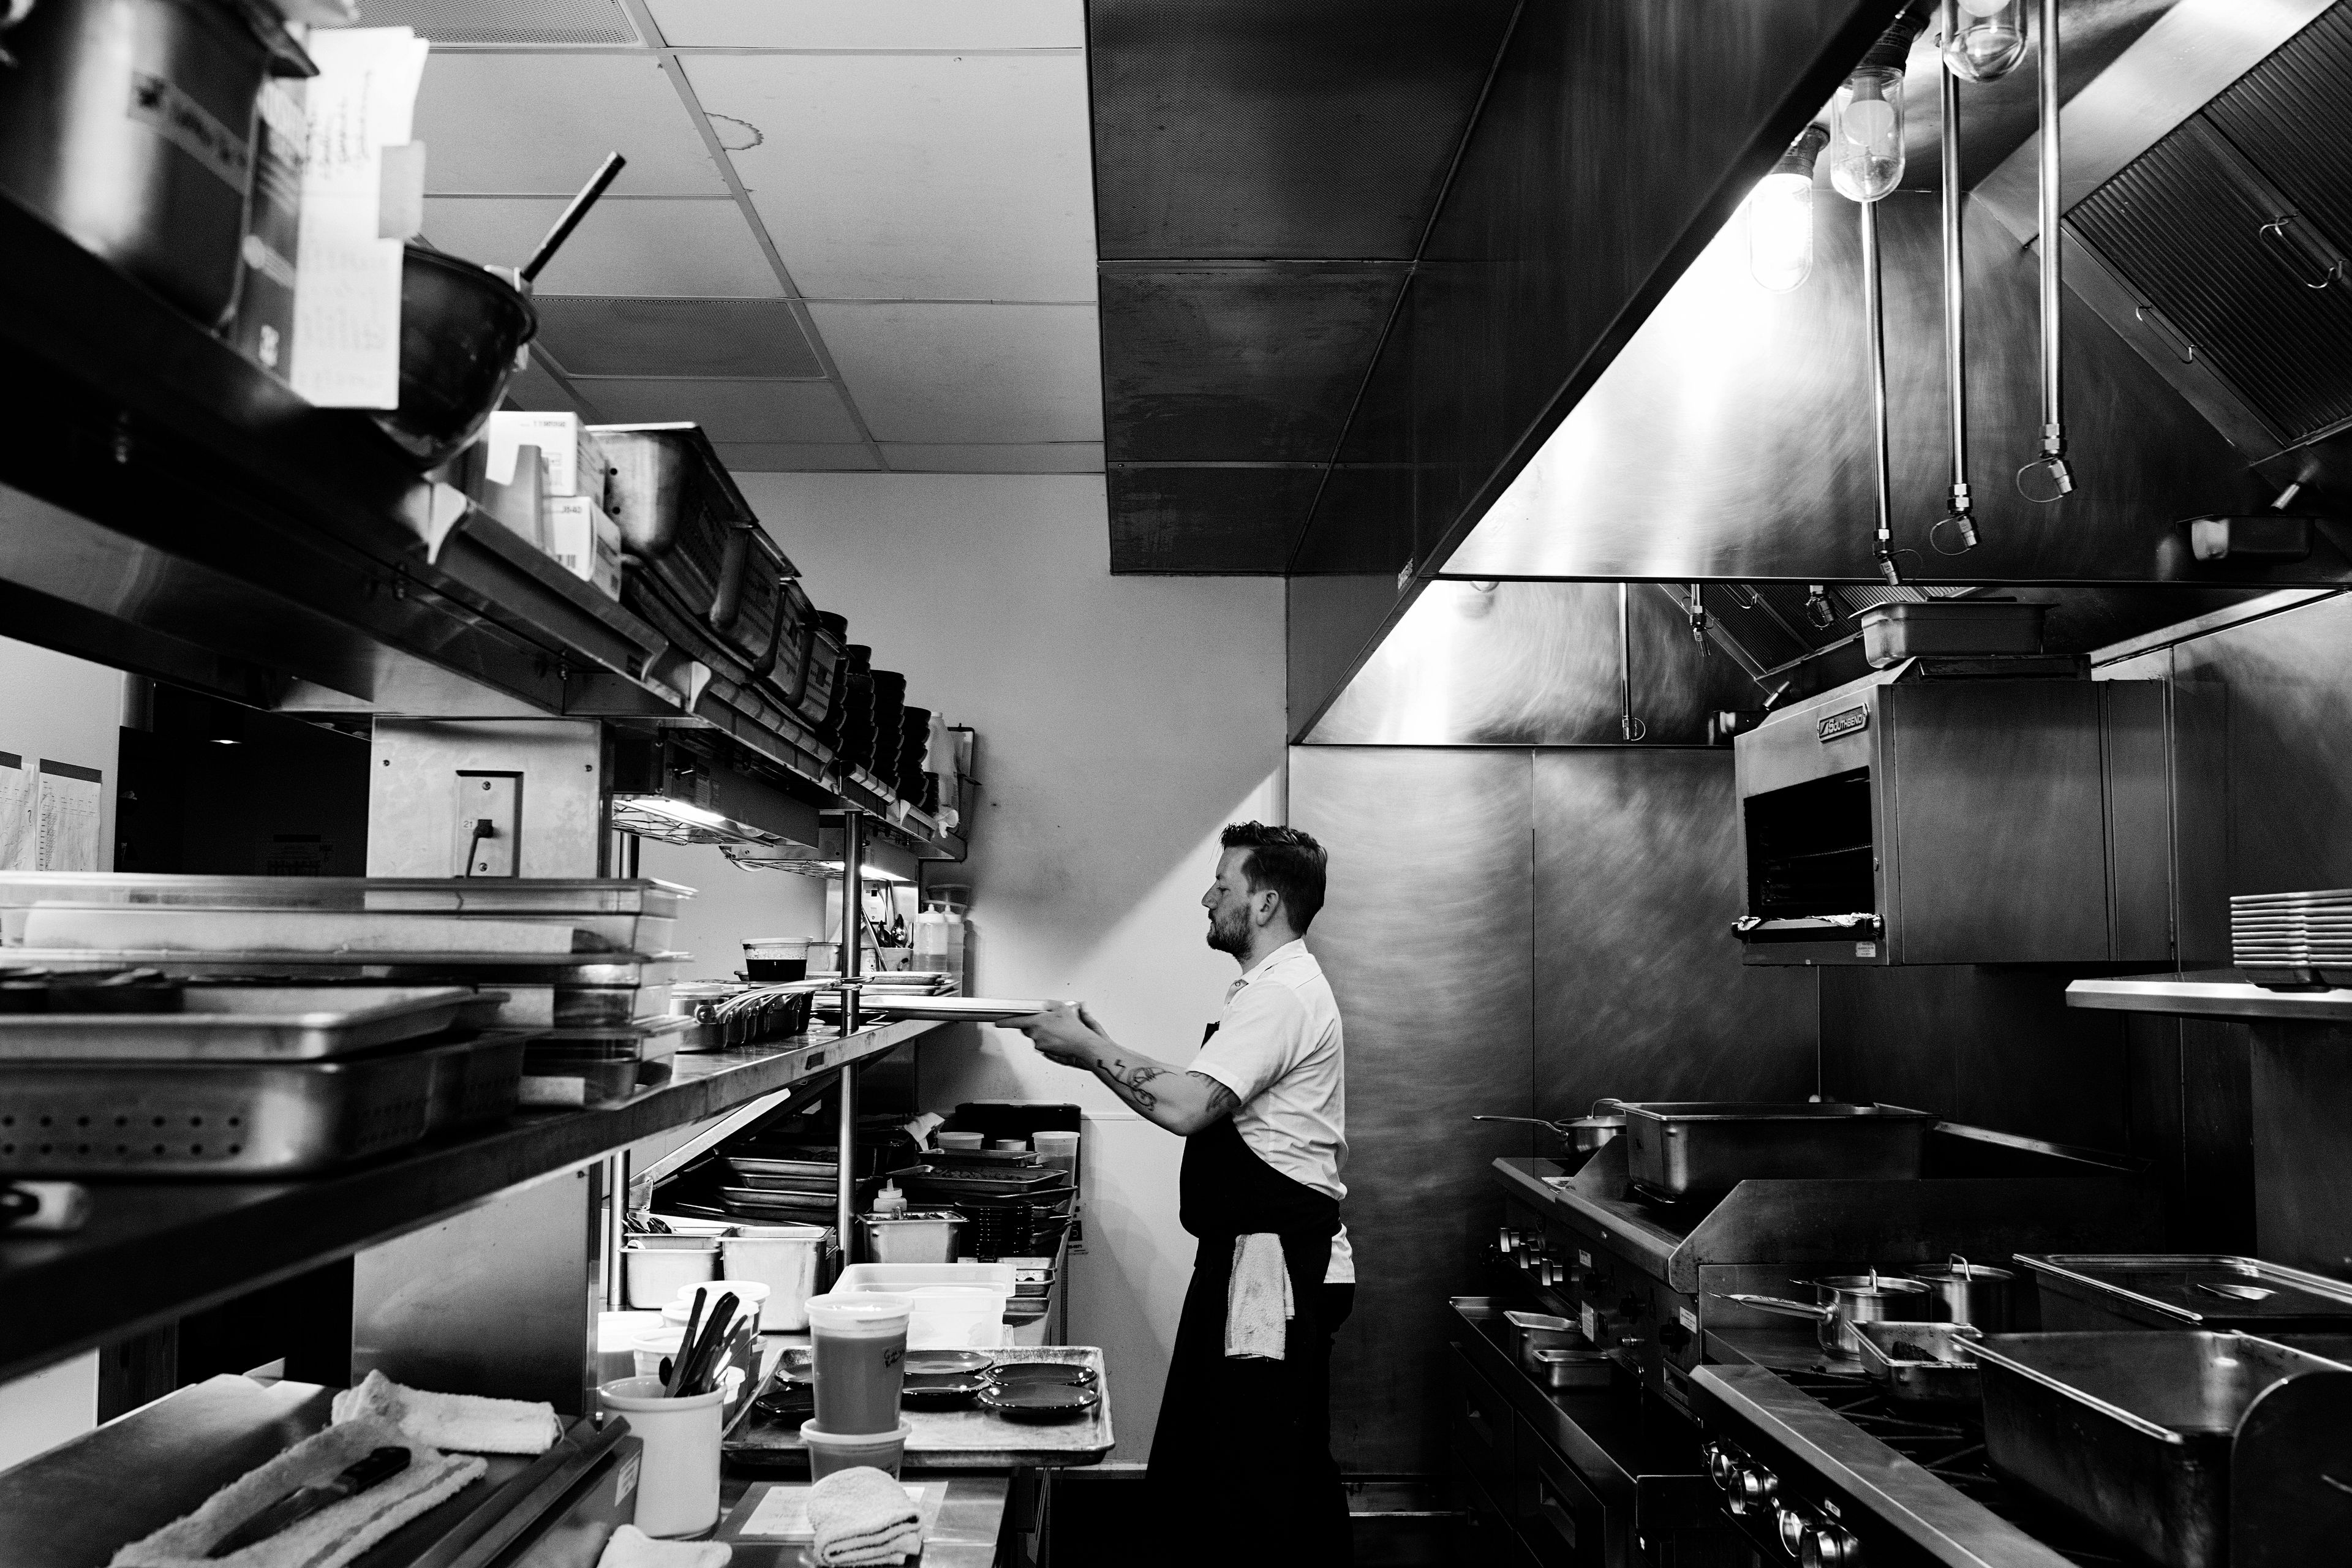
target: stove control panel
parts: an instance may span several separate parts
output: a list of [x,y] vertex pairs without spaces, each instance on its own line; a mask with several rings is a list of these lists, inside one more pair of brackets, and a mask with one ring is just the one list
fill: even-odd
[[1803,1568],[1867,1568],[1860,1540],[1841,1523],[1822,1515],[1794,1498],[1783,1497],[1780,1479],[1771,1469],[1732,1445],[1710,1439],[1702,1450],[1708,1477],[1723,1495],[1725,1513],[1748,1527],[1745,1533],[1773,1541]]

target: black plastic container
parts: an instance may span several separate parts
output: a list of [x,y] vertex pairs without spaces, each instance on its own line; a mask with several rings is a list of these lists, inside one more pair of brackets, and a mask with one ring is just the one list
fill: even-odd
[[825,683],[825,702],[814,719],[818,738],[829,745],[836,744],[839,736],[847,681],[852,663],[847,640],[845,616],[818,610],[815,615],[814,640],[820,646],[830,643],[832,669],[822,678]]
[[373,416],[422,470],[440,466],[473,439],[504,395],[517,352],[537,333],[537,317],[529,300],[516,289],[478,265],[411,243],[404,247],[398,407]]
[[907,681],[901,672],[877,669],[872,672],[873,691],[872,742],[867,752],[860,759],[860,766],[887,784],[894,778],[898,751],[902,739],[901,726]]
[[923,765],[928,751],[932,713],[929,710],[909,706],[902,710],[900,729],[901,742],[894,763],[893,774],[897,790],[901,798],[919,805],[924,794],[925,774]]
[[839,721],[834,742],[835,751],[846,764],[860,765],[873,746],[874,693],[869,648],[862,645],[846,645],[847,667]]

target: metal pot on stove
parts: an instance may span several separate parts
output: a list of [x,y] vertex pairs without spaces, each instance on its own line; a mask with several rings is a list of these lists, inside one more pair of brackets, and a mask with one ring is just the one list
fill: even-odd
[[1927,1283],[1872,1269],[1867,1275],[1829,1276],[1811,1283],[1818,1299],[1812,1304],[1783,1298],[1729,1292],[1719,1298],[1765,1311],[1812,1320],[1817,1325],[1817,1342],[1825,1355],[1841,1360],[1857,1360],[1862,1353],[1854,1325],[1872,1321],[1930,1321],[1936,1294]]
[[1975,1264],[1955,1254],[1946,1265],[1908,1268],[1906,1277],[1927,1285],[1934,1295],[1932,1320],[1972,1326],[1989,1333],[2009,1332],[2020,1326],[2017,1276],[2010,1270]]

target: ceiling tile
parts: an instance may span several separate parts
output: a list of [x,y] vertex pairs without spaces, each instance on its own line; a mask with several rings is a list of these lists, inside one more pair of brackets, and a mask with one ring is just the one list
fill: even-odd
[[1068,442],[1045,444],[973,444],[953,445],[892,443],[882,446],[883,456],[891,468],[899,471],[961,473],[1091,473],[1104,471],[1104,448],[1100,443]]
[[415,136],[427,144],[427,186],[434,194],[475,192],[571,195],[585,184],[609,151],[621,151],[629,161],[612,188],[622,194],[724,194],[727,188],[677,89],[652,55],[459,53],[436,51],[428,58],[415,110]]
[[1000,49],[1084,47],[1084,0],[996,0],[980,6],[964,0],[871,0],[849,5],[838,0],[650,0],[649,8],[667,44],[683,47],[873,49]]
[[580,403],[550,371],[545,354],[533,353],[525,369],[513,374],[507,388],[506,404],[521,410],[582,412]]
[[894,304],[811,304],[810,312],[853,396],[877,440],[951,443],[1097,441],[1102,437],[1102,410],[1096,311],[1091,306]]
[[542,296],[537,300],[542,340],[568,373],[580,375],[804,378],[822,376],[823,369],[790,307],[784,301]]
[[707,112],[740,121],[759,143],[729,154],[798,289],[808,297],[1091,301],[1096,275],[1085,59],[1080,56],[713,55],[687,57],[683,64]]
[[[605,200],[590,211],[537,280],[547,293],[760,298],[780,297],[783,289],[740,209],[730,200]],[[436,196],[426,203],[425,233],[433,244],[453,254],[486,263],[514,266],[524,262],[564,208],[565,198],[499,199]]]
[[872,447],[860,444],[771,443],[713,442],[720,461],[733,472],[802,472],[873,470],[879,467]]
[[860,434],[834,385],[825,382],[728,381],[585,378],[575,380],[575,390],[595,405],[603,423],[621,424],[688,421],[701,426],[714,443],[856,443]]

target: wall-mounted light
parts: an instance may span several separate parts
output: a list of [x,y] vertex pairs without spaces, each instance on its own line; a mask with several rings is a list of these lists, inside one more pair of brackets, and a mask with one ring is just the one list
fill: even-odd
[[1958,17],[1942,40],[1942,55],[1953,73],[1970,81],[1989,82],[2005,76],[2022,60],[2028,46],[2023,0],[1958,0]]
[[1750,273],[1759,285],[1772,291],[1790,291],[1804,282],[1811,268],[1814,252],[1812,201],[1814,165],[1829,139],[1829,130],[1819,124],[1808,125],[1751,193],[1746,206]]
[[1840,193],[1857,202],[1874,203],[1897,188],[1905,172],[1903,83],[1910,47],[1926,21],[1922,14],[1907,9],[1881,35],[1832,100],[1830,153],[1832,183]]

